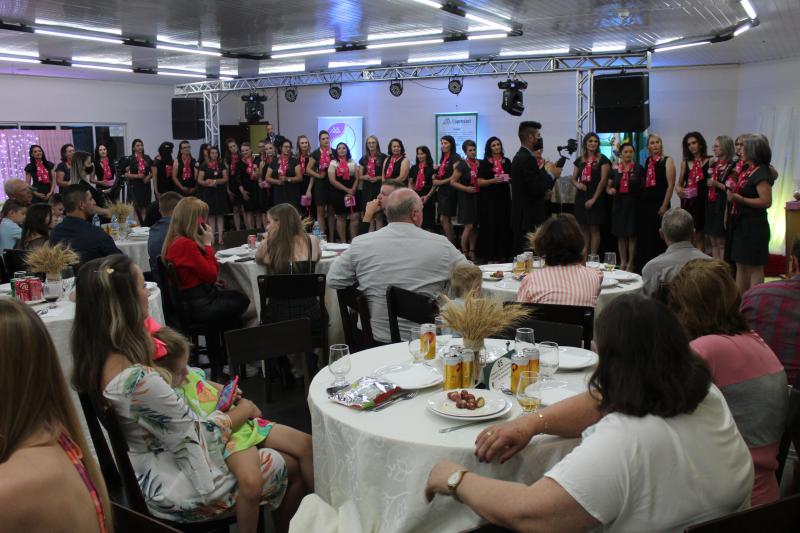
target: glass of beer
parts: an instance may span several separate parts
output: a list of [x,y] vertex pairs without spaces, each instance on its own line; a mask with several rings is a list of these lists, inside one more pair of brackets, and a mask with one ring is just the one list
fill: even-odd
[[516,278],[526,273],[527,258],[524,254],[520,254],[516,256],[513,266],[513,274]]
[[538,373],[529,371],[524,371],[520,373],[516,394],[518,402],[523,412],[528,413],[536,412],[539,408],[541,403],[541,384]]
[[588,267],[595,268],[599,268],[600,266],[600,259],[599,255],[595,254],[588,254],[587,257],[587,262],[586,266]]
[[409,329],[408,344],[408,348],[414,363],[421,363],[424,361],[427,351],[427,343],[423,343],[421,327],[414,326]]
[[612,271],[615,269],[617,261],[616,254],[615,252],[606,252],[604,256],[605,271]]

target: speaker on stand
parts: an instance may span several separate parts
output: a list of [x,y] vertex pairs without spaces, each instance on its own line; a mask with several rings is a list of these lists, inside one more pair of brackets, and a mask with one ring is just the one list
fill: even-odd
[[649,100],[649,75],[645,73],[621,73],[623,74],[598,75],[593,78],[593,96],[596,131],[600,133],[627,132],[642,132],[648,128],[650,123]]
[[172,139],[179,139],[194,140],[204,138],[205,133],[204,122],[204,105],[202,99],[194,98],[172,98]]

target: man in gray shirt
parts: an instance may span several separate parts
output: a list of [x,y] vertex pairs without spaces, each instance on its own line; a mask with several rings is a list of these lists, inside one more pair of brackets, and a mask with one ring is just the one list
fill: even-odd
[[[368,299],[373,335],[379,342],[390,342],[390,335],[386,299],[386,288],[391,285],[415,292],[432,296],[444,290],[454,266],[469,262],[445,237],[421,229],[423,218],[423,204],[418,194],[411,189],[403,188],[391,193],[382,205],[389,224],[380,230],[356,237],[348,249],[335,261],[327,275],[327,285],[335,290],[357,285]],[[400,321],[401,335],[405,338],[410,327],[408,322]]]
[[654,258],[645,265],[642,272],[645,294],[649,296],[658,296],[662,283],[668,283],[676,276],[687,262],[693,259],[712,259],[692,245],[695,230],[691,213],[681,208],[672,208],[665,213],[662,219],[660,233],[668,247],[664,253]]

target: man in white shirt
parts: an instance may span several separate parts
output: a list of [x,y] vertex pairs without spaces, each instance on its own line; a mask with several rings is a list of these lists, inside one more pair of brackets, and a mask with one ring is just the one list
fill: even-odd
[[[380,230],[356,237],[348,249],[335,261],[327,275],[327,285],[336,290],[356,285],[368,297],[373,335],[379,342],[390,342],[388,315],[386,307],[386,288],[391,285],[415,292],[432,296],[444,290],[453,267],[469,262],[445,237],[421,229],[423,218],[423,204],[418,194],[411,189],[398,189],[383,202],[383,208],[389,224]],[[409,326],[409,322],[400,321],[401,335],[406,336]]]

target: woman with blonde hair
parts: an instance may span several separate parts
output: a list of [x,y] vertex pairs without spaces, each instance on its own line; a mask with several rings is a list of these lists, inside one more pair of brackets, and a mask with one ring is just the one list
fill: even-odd
[[711,244],[711,255],[716,259],[724,259],[725,251],[725,234],[726,186],[725,184],[734,166],[734,142],[730,137],[723,135],[716,138],[712,148],[714,156],[710,163],[709,177],[707,181],[708,190],[705,211],[705,234],[709,237]]
[[645,174],[638,203],[638,225],[636,270],[640,271],[643,266],[652,259],[666,250],[666,245],[659,235],[662,217],[670,207],[671,200],[675,186],[676,170],[674,162],[672,158],[664,154],[663,142],[660,136],[656,134],[649,134],[647,141],[648,156],[644,164]]
[[104,481],[87,445],[66,384],[54,345],[42,321],[30,307],[13,299],[0,299],[0,389],[3,393],[3,400],[0,404],[0,522],[2,529],[10,531],[35,531],[62,532],[105,532],[112,530],[111,509]]

